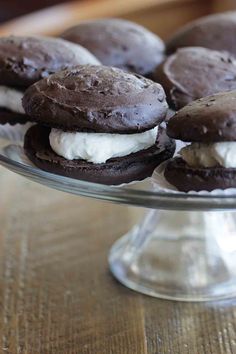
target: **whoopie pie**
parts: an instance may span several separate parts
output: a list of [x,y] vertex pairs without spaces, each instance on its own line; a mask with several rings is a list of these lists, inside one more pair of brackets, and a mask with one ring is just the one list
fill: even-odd
[[170,137],[192,143],[180,150],[180,156],[170,160],[166,166],[164,174],[167,180],[178,189],[186,192],[192,190],[198,191],[203,190],[210,191],[216,189],[223,189],[236,187],[236,91],[230,91],[206,97],[193,102],[186,106],[176,113],[176,115],[169,120],[167,132]]
[[0,124],[9,123],[13,125],[17,123],[24,123],[30,119],[26,116],[21,102],[25,89],[37,81],[48,76],[53,73],[66,68],[72,67],[79,64],[100,64],[98,60],[86,49],[78,45],[73,44],[62,39],[44,37],[10,36],[10,37],[0,37]]
[[150,76],[155,68],[164,59],[164,43],[159,37],[142,26],[126,20],[112,18],[114,19],[103,19],[84,21],[76,26],[71,28],[64,32],[61,36],[65,39],[81,45],[88,49],[92,53],[105,65],[117,67],[127,71],[134,72],[146,76]]
[[156,81],[162,85],[166,93],[168,102],[171,108],[177,110],[183,107],[189,103],[202,97],[208,96],[219,92],[230,91],[236,89],[236,59],[225,53],[200,47],[188,47],[177,50],[177,52],[167,58],[156,70],[153,76],[155,81]]
[[236,56],[236,45],[235,41],[236,25],[236,11],[228,12],[206,16],[191,22],[183,27],[177,32],[168,40],[166,44],[166,48],[167,54],[171,54],[181,47],[197,46],[204,47],[215,50],[224,51]]
[[120,184],[143,179],[151,175],[156,166],[173,155],[175,148],[174,142],[166,136],[165,130],[157,126],[164,120],[168,108],[164,91],[160,85],[138,75],[131,74],[116,68],[101,66],[82,65],[70,70],[66,70],[55,74],[32,85],[26,92],[23,98],[23,105],[26,112],[36,124],[26,132],[24,148],[28,157],[35,165],[44,170],[70,177],[99,183],[112,184]]

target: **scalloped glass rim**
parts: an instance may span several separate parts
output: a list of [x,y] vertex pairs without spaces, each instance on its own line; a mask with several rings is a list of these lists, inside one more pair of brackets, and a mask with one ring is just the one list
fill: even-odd
[[236,209],[236,194],[216,196],[204,194],[189,195],[181,192],[175,194],[171,193],[153,190],[152,184],[150,179],[132,184],[120,186],[110,186],[79,180],[69,178],[43,171],[37,168],[20,162],[7,156],[5,150],[7,147],[0,148],[0,164],[12,171],[16,173],[24,176],[36,182],[58,190],[78,195],[90,197],[113,202],[158,209],[173,210],[213,210]]

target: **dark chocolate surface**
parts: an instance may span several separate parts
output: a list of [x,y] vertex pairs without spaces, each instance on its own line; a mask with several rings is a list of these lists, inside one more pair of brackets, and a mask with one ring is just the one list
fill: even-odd
[[29,121],[30,121],[30,117],[26,115],[18,113],[16,113],[6,109],[0,107],[0,125],[8,124],[12,125],[19,124],[24,124]]
[[225,92],[203,98],[189,104],[180,110],[169,120],[167,128],[167,133],[170,137],[189,142],[202,142],[207,143],[221,141],[236,141],[236,91],[231,91],[229,92]]
[[83,21],[78,25],[69,29],[61,35],[62,37],[67,40],[80,44],[85,47],[97,57],[104,65],[117,67],[146,76],[151,74],[154,69],[164,58],[164,43],[159,37],[145,28],[135,23],[120,19],[101,19],[99,20]]
[[24,146],[26,154],[31,161],[38,167],[49,172],[69,177],[98,183],[109,184],[116,184],[127,183],[136,180],[141,180],[151,175],[156,166],[165,160],[173,156],[175,145],[174,141],[167,137],[164,129],[160,128],[156,144],[148,149],[137,152],[124,157],[110,159],[105,163],[99,164],[95,164],[81,160],[74,160],[70,161],[63,158],[54,153],[49,144],[49,137],[50,129],[39,125],[35,125],[28,130],[25,136],[25,141]]
[[177,50],[177,52],[166,59],[165,62],[158,67],[154,74],[154,80],[162,85],[166,93],[169,105],[174,109],[178,110],[194,100],[220,92],[229,91],[236,89],[236,59],[225,53],[204,48],[198,47],[190,47]]
[[164,173],[166,180],[171,184],[175,186],[178,190],[186,192],[191,191],[200,191],[202,190],[211,191],[215,189],[219,189],[236,188],[236,169],[232,168],[215,167],[209,168],[193,168],[187,165],[182,158],[175,158],[168,161]]
[[78,66],[72,70],[67,70],[53,75],[32,85],[26,92],[23,98],[23,106],[27,114],[32,117],[32,120],[49,126],[72,131],[86,131],[120,133],[132,133],[144,131],[152,128],[164,120],[167,110],[167,105],[163,88],[158,84],[136,74],[127,73],[119,69],[102,66],[97,66],[85,65],[83,66]]
[[79,64],[99,64],[98,60],[90,53],[85,48],[61,39],[45,37],[30,37],[24,36],[20,37],[12,36],[0,38],[0,85],[19,87],[27,87],[37,81],[53,73],[66,68],[72,67]]

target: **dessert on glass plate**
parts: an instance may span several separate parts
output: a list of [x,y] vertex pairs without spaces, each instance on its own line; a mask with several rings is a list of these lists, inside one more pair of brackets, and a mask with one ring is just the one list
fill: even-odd
[[125,72],[119,69],[102,66],[84,65],[52,75],[48,78],[40,81],[31,86],[25,93],[23,100],[23,106],[30,119],[37,124],[28,131],[25,137],[24,147],[27,156],[35,165],[47,171],[60,174],[66,176],[99,183],[112,184],[127,183],[136,180],[141,180],[151,175],[156,166],[173,155],[175,148],[173,140],[167,137],[164,128],[158,127],[165,118],[168,106],[166,102],[164,90],[160,85],[144,77]]
[[[178,82],[178,95],[171,101],[169,86],[162,82],[165,87],[139,75],[151,76],[164,57],[164,45],[160,39],[137,25],[118,20],[87,21],[62,35],[86,47],[102,61],[102,65],[93,57],[96,63],[86,63],[60,71],[63,67],[51,71],[21,87],[24,92],[23,107],[27,116],[35,125],[28,130],[23,145],[5,143],[0,150],[0,164],[34,181],[62,191],[109,201],[150,208],[143,221],[114,244],[109,255],[110,270],[118,280],[130,288],[152,296],[177,300],[198,301],[236,297],[236,216],[228,210],[236,209],[236,189],[235,180],[236,165],[234,156],[236,137],[234,130],[236,118],[235,91],[235,62],[226,54],[215,51],[230,48],[231,38],[234,38],[234,16],[226,14],[221,18],[219,29],[225,28],[226,37],[220,41],[221,47],[182,49],[162,64],[173,60],[174,66],[170,65],[171,78]],[[173,114],[168,108],[164,88],[172,108],[179,108],[202,95],[212,94],[221,90],[229,91],[195,101],[184,107],[167,123],[168,137],[163,122]],[[96,29],[100,26],[104,28],[117,28],[117,38],[114,29],[105,39],[103,31],[100,42],[89,36],[97,36]],[[174,157],[175,143],[173,138],[192,143],[181,151],[181,157]],[[165,178],[174,185],[164,189],[158,183],[161,166],[165,166]],[[214,37],[217,32],[216,22],[210,20],[212,35],[208,38],[215,44]],[[188,68],[185,78],[181,66]],[[230,18],[228,29],[224,17]],[[207,212],[221,210],[219,214]],[[215,194],[213,188],[221,188]],[[196,45],[204,47],[204,42]],[[115,69],[112,65],[121,66]]]
[[180,149],[179,156],[172,159],[167,163],[164,174],[168,182],[177,187],[178,190],[187,192],[205,190],[210,191],[218,189],[236,188],[236,132],[235,128],[236,124],[236,91],[230,91],[206,97],[191,103],[180,110],[169,120],[167,132],[170,137],[192,143]]

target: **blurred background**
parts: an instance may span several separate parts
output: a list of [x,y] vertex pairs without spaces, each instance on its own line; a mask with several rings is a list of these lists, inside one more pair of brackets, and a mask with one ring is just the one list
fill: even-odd
[[[0,21],[3,22],[14,18],[31,12],[37,10],[54,5],[61,3],[65,3],[69,1],[70,0],[0,0]],[[90,1],[88,0],[81,0],[81,2],[84,1]]]
[[[34,34],[51,35],[57,35],[69,27],[76,24],[82,20],[103,17],[119,17],[131,20],[141,24],[157,34],[164,39],[168,38],[174,31],[188,22],[211,13],[229,10],[236,9],[236,0],[73,0],[0,0],[0,21],[1,25],[0,30],[0,35],[7,35],[11,34],[24,35]],[[20,16],[35,12],[37,12],[26,17],[21,18]],[[36,11],[46,9],[43,11]]]
[[[58,4],[72,2],[72,0],[0,0],[0,23],[28,13],[45,8]],[[205,6],[209,6],[210,9],[213,2],[215,9],[216,10],[228,9],[236,7],[236,0],[198,0],[199,3],[204,3]],[[158,2],[162,3],[165,1],[155,0],[151,1],[143,0],[142,1],[138,0],[127,0],[127,4],[129,8],[130,3],[134,4],[135,2],[138,3],[142,2],[144,5],[147,1],[147,5],[151,3],[158,3]],[[76,0],[77,3],[99,2],[99,0]],[[190,3],[195,1],[189,0],[182,0],[178,1],[184,3]],[[167,0],[166,3],[171,3],[175,4],[178,0],[170,1]],[[118,0],[110,0],[115,6]]]

